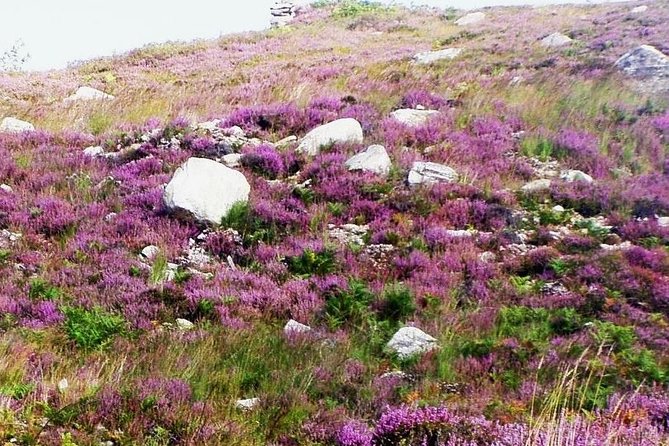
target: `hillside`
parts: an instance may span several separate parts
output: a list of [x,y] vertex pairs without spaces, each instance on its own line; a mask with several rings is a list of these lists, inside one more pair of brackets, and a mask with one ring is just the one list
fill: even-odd
[[491,7],[473,14],[452,10],[388,8],[349,0],[337,3],[321,1],[301,11],[290,26],[207,41],[153,45],[116,57],[81,62],[63,71],[0,74],[0,441],[22,445],[481,445],[669,445],[669,24],[669,1],[533,8]]

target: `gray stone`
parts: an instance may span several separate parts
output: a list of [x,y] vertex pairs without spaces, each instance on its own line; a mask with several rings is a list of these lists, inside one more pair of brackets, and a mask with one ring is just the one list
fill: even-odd
[[551,179],[539,179],[526,183],[523,187],[522,185],[521,191],[528,193],[535,193],[547,190],[549,190],[551,186]]
[[442,182],[457,182],[460,176],[451,168],[441,164],[430,162],[414,162],[408,176],[408,185],[431,184]]
[[319,154],[322,147],[337,143],[344,143],[361,144],[363,141],[363,132],[362,127],[358,121],[352,118],[343,118],[315,128],[306,134],[298,146],[297,151],[310,156],[314,156]]
[[223,156],[222,159],[225,164],[226,165],[231,168],[235,168],[240,166],[243,155],[239,153],[231,153],[233,154],[228,154]]
[[65,102],[82,101],[103,100],[111,100],[115,99],[115,97],[104,92],[91,87],[83,86],[78,88],[76,92],[70,96],[64,99]]
[[648,10],[648,6],[646,5],[643,5],[639,6],[632,8],[630,12],[634,14],[639,14],[647,11]]
[[400,359],[404,359],[409,358],[415,355],[424,353],[437,348],[437,340],[419,329],[414,327],[403,327],[394,334],[392,338],[387,344],[387,348],[396,353]]
[[105,153],[103,147],[99,146],[88,146],[90,147],[85,148],[83,152],[86,156],[94,157],[101,156]]
[[439,115],[439,111],[433,110],[411,109],[399,109],[391,112],[391,117],[402,124],[412,127],[417,127],[425,124],[432,118]]
[[35,129],[31,123],[11,117],[5,117],[0,123],[0,133],[21,133],[27,131],[34,131]]
[[561,33],[557,32],[544,37],[541,41],[541,45],[545,47],[558,47],[566,45],[572,42],[571,38]]
[[479,23],[485,20],[485,14],[482,12],[476,12],[472,13],[469,13],[455,21],[455,24],[459,26],[464,26]]
[[372,145],[363,152],[357,154],[347,160],[345,164],[348,169],[352,171],[357,170],[367,171],[381,175],[386,175],[389,173],[392,163],[385,148],[381,145]]
[[615,66],[630,76],[642,78],[658,78],[669,77],[669,57],[650,45],[642,45],[627,53],[615,62]]
[[417,54],[413,56],[413,61],[417,64],[423,65],[426,64],[430,64],[442,60],[451,60],[455,58],[461,54],[463,50],[460,48],[448,48],[442,50],[417,53]]
[[181,210],[186,211],[193,215],[198,221],[219,224],[236,202],[247,202],[251,187],[243,174],[224,165],[208,159],[198,158],[191,158],[179,167],[166,187],[163,196],[163,200],[167,208],[174,211]]
[[669,217],[659,217],[658,216],[657,221],[658,226],[663,227],[669,227]]

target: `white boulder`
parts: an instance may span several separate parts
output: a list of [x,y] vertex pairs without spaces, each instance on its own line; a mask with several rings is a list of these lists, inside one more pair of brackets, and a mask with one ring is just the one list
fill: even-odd
[[430,162],[414,162],[408,176],[408,185],[431,184],[442,182],[454,182],[458,181],[459,177],[455,170],[447,166],[441,164]]
[[571,43],[573,39],[559,32],[555,32],[545,37],[541,40],[541,45],[545,47],[559,47]]
[[375,173],[381,175],[387,175],[389,172],[392,164],[389,156],[384,146],[380,145],[372,145],[363,152],[357,154],[347,160],[345,164],[348,169],[352,171],[357,170],[361,170]]
[[34,131],[35,129],[31,123],[11,117],[5,117],[0,123],[0,133],[19,133],[27,131]]
[[247,201],[250,191],[250,185],[242,173],[229,168],[224,165],[208,159],[198,158],[190,158],[177,170],[165,189],[163,196],[164,204],[171,210],[184,210],[192,214],[198,220],[220,225],[222,219],[227,215],[234,203]]
[[639,6],[632,8],[630,12],[634,14],[639,14],[644,12],[648,10],[648,6],[646,5],[643,5]]
[[424,124],[430,119],[439,114],[439,111],[434,110],[412,109],[399,109],[391,112],[391,117],[402,124],[412,127],[420,126]]
[[406,359],[418,354],[424,353],[437,348],[438,344],[436,339],[417,328],[413,327],[403,327],[394,334],[392,338],[387,344],[387,348],[396,353],[400,359]]
[[648,45],[642,45],[625,54],[615,62],[615,66],[626,74],[635,77],[669,77],[669,57],[652,46]]
[[304,333],[311,331],[311,327],[307,325],[303,324],[291,319],[285,325],[283,330],[285,334],[289,334]]
[[318,155],[322,147],[337,143],[350,143],[359,144],[363,142],[363,132],[361,124],[356,120],[352,118],[342,118],[320,126],[313,129],[307,133],[298,146],[297,151],[311,156]]
[[103,100],[111,100],[115,99],[115,97],[104,92],[91,87],[83,86],[78,88],[76,92],[63,100],[66,102],[80,101]]
[[463,50],[460,48],[448,48],[442,50],[417,53],[417,54],[413,56],[413,61],[417,64],[430,64],[442,60],[451,60],[455,58],[461,54]]
[[485,18],[485,14],[482,12],[475,12],[473,13],[469,13],[455,21],[455,25],[462,26],[470,25],[482,22]]

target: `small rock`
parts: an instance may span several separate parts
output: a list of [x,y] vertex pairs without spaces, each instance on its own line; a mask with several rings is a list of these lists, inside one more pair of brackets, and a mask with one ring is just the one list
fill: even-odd
[[175,320],[177,328],[182,331],[187,331],[193,329],[196,325],[190,321],[186,319],[180,318],[178,318]]
[[33,125],[29,122],[20,120],[12,117],[5,117],[0,123],[0,133],[21,133],[27,131],[34,131],[35,129]]
[[619,244],[614,245],[604,244],[600,244],[600,248],[605,251],[615,252],[616,251],[624,251],[629,249],[632,247],[632,243],[630,241],[626,241]]
[[243,156],[242,154],[238,153],[231,153],[233,154],[224,155],[222,158],[223,162],[229,167],[232,168],[236,168],[240,166],[241,166],[241,160]]
[[439,111],[433,110],[407,109],[399,109],[391,113],[391,117],[402,124],[412,127],[417,127],[423,125],[435,116],[439,115]]
[[496,255],[492,252],[486,251],[488,252],[484,252],[479,255],[479,260],[482,262],[487,263],[491,263],[495,261],[496,259]]
[[334,239],[345,245],[352,244],[361,246],[364,245],[364,238],[370,227],[366,225],[362,226],[353,224],[346,224],[339,227],[332,225],[328,225],[329,233],[329,237]]
[[387,343],[387,347],[392,351],[396,353],[400,359],[406,359],[418,354],[424,353],[437,348],[437,340],[419,329],[414,327],[403,327],[394,334],[391,340]]
[[565,208],[564,207],[560,205],[555,205],[551,210],[556,213],[561,213],[565,212]]
[[199,221],[220,224],[234,204],[241,201],[247,202],[250,191],[250,185],[242,173],[211,160],[202,158],[191,158],[179,167],[166,187],[162,199],[169,210],[181,210],[189,212]]
[[237,400],[235,404],[236,408],[242,410],[247,411],[251,410],[259,404],[260,400],[259,398],[251,398],[249,399],[243,399]]
[[525,184],[521,189],[522,192],[529,193],[535,193],[543,191],[549,190],[551,186],[551,179],[538,179],[540,180],[535,180]]
[[307,133],[298,146],[297,151],[310,156],[314,156],[319,154],[322,147],[337,143],[344,143],[361,144],[363,141],[363,132],[362,127],[358,121],[352,118],[342,118],[316,128]]
[[646,5],[643,5],[639,6],[632,8],[630,12],[634,14],[639,14],[647,11],[648,10],[648,6]]
[[104,154],[104,150],[103,147],[99,146],[90,146],[86,148],[85,148],[83,152],[84,155],[92,157],[100,156]]
[[106,93],[91,87],[83,86],[78,88],[76,92],[72,95],[64,99],[64,102],[80,101],[101,100],[111,100],[115,99],[115,97]]
[[455,25],[462,26],[470,25],[482,22],[485,18],[485,14],[482,12],[475,12],[473,13],[469,13],[455,21]]
[[451,60],[455,58],[461,54],[463,50],[460,48],[449,48],[436,51],[431,51],[418,53],[413,56],[413,60],[415,63],[420,65],[429,64],[442,60]]
[[558,47],[563,46],[572,42],[573,40],[569,37],[563,34],[557,32],[544,37],[541,41],[541,45],[545,47]]
[[392,163],[385,148],[381,145],[372,145],[363,152],[357,154],[347,160],[345,164],[349,171],[359,170],[371,172],[381,175],[386,175],[389,173]]
[[12,193],[13,191],[12,187],[6,184],[0,184],[0,190],[1,190],[7,193]]
[[69,387],[69,383],[67,379],[65,378],[64,378],[59,381],[57,386],[59,391],[59,392],[64,393]]
[[143,260],[152,261],[158,256],[160,252],[160,248],[154,245],[151,245],[144,247],[140,253],[140,258]]
[[283,330],[285,334],[305,333],[311,331],[311,327],[307,325],[303,324],[291,319],[285,325]]
[[275,143],[275,147],[278,148],[282,148],[287,146],[297,141],[298,138],[294,135],[289,135],[291,136],[286,137]]
[[669,217],[659,217],[658,216],[657,221],[658,226],[663,227],[669,227]]
[[245,138],[245,135],[246,136],[244,131],[241,127],[237,126],[231,126],[233,127],[226,128],[222,130],[225,135],[237,138]]
[[568,170],[561,172],[560,177],[563,180],[570,183],[575,182],[580,182],[588,184],[593,184],[594,180],[591,176],[579,170]]
[[460,176],[451,168],[441,164],[429,162],[414,162],[408,176],[408,185],[431,184],[442,182],[457,182]]

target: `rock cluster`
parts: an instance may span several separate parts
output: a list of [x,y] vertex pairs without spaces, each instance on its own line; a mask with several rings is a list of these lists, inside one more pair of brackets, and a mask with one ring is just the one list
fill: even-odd
[[295,5],[291,2],[281,1],[277,1],[270,9],[271,18],[270,25],[273,27],[282,27],[288,25],[293,18],[295,14]]

